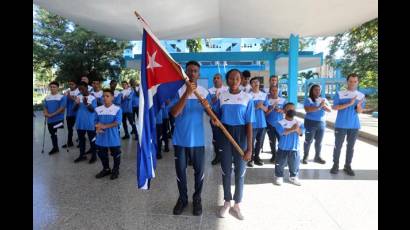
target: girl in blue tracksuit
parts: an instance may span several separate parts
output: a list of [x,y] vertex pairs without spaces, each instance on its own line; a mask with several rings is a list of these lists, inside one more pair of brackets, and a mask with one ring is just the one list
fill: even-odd
[[[234,147],[224,135],[221,140],[222,149],[221,156],[222,180],[223,180],[224,198],[225,202],[223,207],[219,211],[220,217],[225,217],[228,210],[239,219],[244,219],[239,206],[242,200],[243,192],[243,188],[246,169],[246,162],[250,160],[252,155],[252,125],[255,121],[255,111],[252,97],[247,93],[240,90],[241,76],[241,72],[236,69],[231,69],[226,75],[227,83],[230,91],[222,93],[213,108],[220,118],[221,122],[243,150],[245,150],[245,155],[241,156]],[[232,162],[234,163],[235,181],[235,190],[234,195],[232,198],[231,187],[231,173]],[[230,200],[235,199],[235,205],[231,208]],[[214,125],[217,124],[213,121]]]

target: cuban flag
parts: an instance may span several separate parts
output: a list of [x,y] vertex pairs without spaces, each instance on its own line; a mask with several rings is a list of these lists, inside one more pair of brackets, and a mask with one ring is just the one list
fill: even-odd
[[149,28],[141,18],[139,18],[144,27],[142,44],[141,67],[141,82],[140,87],[138,131],[139,135],[139,141],[137,149],[137,184],[139,189],[150,189],[150,180],[155,177],[157,147],[156,138],[156,127],[155,118],[165,100],[173,98],[176,94],[178,90],[185,82],[187,76],[179,64],[177,64],[161,45],[158,39],[154,36]]

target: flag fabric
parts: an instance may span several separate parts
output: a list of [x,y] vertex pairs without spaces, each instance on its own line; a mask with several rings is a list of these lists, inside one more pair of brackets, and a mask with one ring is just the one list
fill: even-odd
[[155,118],[165,100],[170,99],[175,96],[179,88],[184,84],[186,76],[181,66],[177,64],[161,45],[159,41],[145,25],[144,28],[142,42],[141,69],[141,79],[140,88],[138,129],[139,137],[139,142],[137,148],[137,184],[139,189],[149,189],[151,179],[155,177],[157,147],[156,138],[156,127]]

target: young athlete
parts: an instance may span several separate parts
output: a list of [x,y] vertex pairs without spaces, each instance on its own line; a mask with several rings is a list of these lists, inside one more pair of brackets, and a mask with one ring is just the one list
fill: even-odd
[[59,83],[55,81],[49,82],[49,87],[51,94],[46,96],[44,106],[44,115],[47,119],[48,129],[51,136],[52,143],[53,147],[49,154],[50,155],[54,154],[59,152],[57,133],[57,128],[64,128],[64,112],[66,105],[66,97],[63,95],[58,93]]
[[72,138],[73,136],[73,128],[75,124],[76,117],[76,113],[73,109],[75,102],[76,98],[80,93],[77,87],[75,80],[70,80],[68,81],[69,89],[65,92],[66,100],[66,119],[68,132],[67,143],[62,146],[64,148],[70,147],[74,146]]
[[[234,147],[224,135],[222,135],[221,142],[222,147],[221,158],[222,177],[224,194],[224,205],[219,211],[220,217],[225,217],[228,210],[240,220],[244,219],[240,209],[240,203],[242,202],[244,181],[246,169],[246,162],[250,160],[252,155],[252,125],[255,121],[255,112],[253,100],[249,94],[239,89],[241,78],[241,72],[236,69],[231,69],[226,74],[227,83],[229,87],[229,91],[221,94],[217,103],[214,109],[218,114],[222,123],[233,138],[244,151],[245,155],[241,156]],[[235,205],[231,207],[232,194],[231,191],[231,183],[232,163],[234,164],[235,182],[235,192],[233,198]],[[212,122],[216,125],[215,121]]]
[[[101,178],[111,174],[110,180],[118,178],[119,173],[119,169],[121,157],[120,142],[121,142],[120,137],[118,130],[118,126],[121,124],[122,118],[122,112],[120,107],[113,104],[114,96],[114,92],[110,89],[103,89],[103,105],[98,107],[95,109],[96,113],[95,127],[96,129],[96,142],[95,142],[99,158],[100,158],[103,168],[101,172],[96,175],[96,178]],[[110,152],[114,162],[112,172],[109,165],[108,149]]]
[[87,84],[84,82],[80,82],[78,86],[79,90],[81,94],[77,96],[74,107],[74,110],[77,111],[76,120],[76,125],[77,133],[79,138],[80,154],[78,158],[73,162],[77,163],[87,159],[85,151],[85,134],[87,133],[90,144],[90,149],[92,156],[89,162],[90,164],[95,162],[97,158],[96,159],[95,140],[95,109],[97,105],[95,97],[90,94],[87,89]]
[[277,185],[282,185],[283,181],[284,172],[284,168],[287,164],[289,167],[289,174],[290,172],[289,182],[295,185],[301,186],[301,184],[298,178],[299,169],[300,161],[299,144],[300,146],[299,136],[302,136],[304,132],[304,128],[303,123],[298,121],[294,118],[296,114],[295,105],[289,102],[290,103],[285,104],[284,107],[285,118],[281,120],[276,122],[274,126],[276,130],[280,137],[279,142],[275,165],[275,179],[274,183]]

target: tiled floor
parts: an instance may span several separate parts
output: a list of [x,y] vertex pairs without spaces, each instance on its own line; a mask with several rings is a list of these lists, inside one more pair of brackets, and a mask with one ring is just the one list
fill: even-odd
[[[221,171],[220,166],[213,166],[209,163],[213,158],[210,136],[206,134],[206,174],[202,196],[203,202],[203,215],[199,217],[193,216],[191,202],[181,216],[172,216],[172,209],[178,196],[172,152],[165,153],[163,159],[158,162],[157,175],[151,185],[151,190],[145,191],[136,189],[135,144],[133,140],[123,141],[120,177],[112,182],[108,177],[98,180],[93,177],[102,168],[99,161],[91,165],[84,161],[74,165],[73,161],[78,155],[78,149],[74,147],[67,152],[61,148],[58,154],[49,156],[50,142],[48,132],[46,136],[45,153],[41,154],[43,127],[43,117],[38,113],[34,119],[33,144],[33,221],[34,229],[206,229],[303,229],[326,230],[337,229],[356,230],[377,229],[378,207],[378,147],[357,140],[352,167],[356,170],[356,177],[346,176],[342,171],[337,175],[330,175],[331,159],[335,133],[331,129],[326,130],[323,146],[323,157],[327,162],[324,166],[312,162],[301,166],[300,177],[303,186],[299,187],[286,183],[280,187],[273,185],[273,164],[269,163],[270,154],[264,152],[261,156],[265,161],[265,166],[248,168],[246,175],[242,208],[246,220],[240,221],[231,216],[223,219],[217,217],[216,212],[223,203]],[[190,166],[187,171],[188,175],[189,193],[193,193],[193,170]],[[269,150],[267,137],[264,144],[264,151]],[[344,162],[345,147],[343,148],[340,162]],[[63,138],[59,138],[60,145],[64,144]],[[66,135],[59,129],[59,136]],[[210,128],[205,131],[210,134]],[[313,145],[311,154],[313,158]]]

